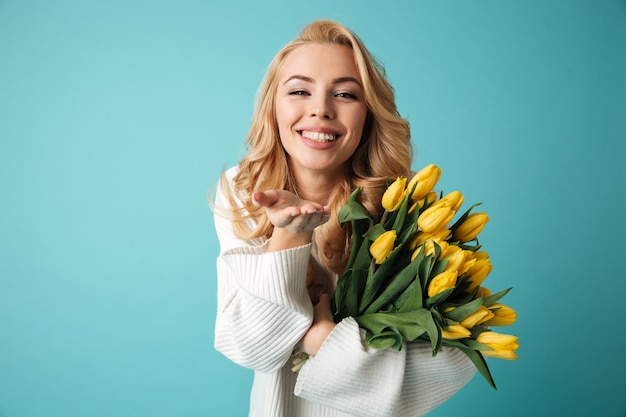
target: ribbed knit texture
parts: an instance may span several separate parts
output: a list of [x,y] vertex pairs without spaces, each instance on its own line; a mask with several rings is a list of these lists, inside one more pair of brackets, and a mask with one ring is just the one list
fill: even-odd
[[[313,310],[305,285],[305,276],[312,245],[276,252],[266,252],[266,241],[245,242],[237,240],[228,219],[216,215],[215,222],[221,246],[220,256],[217,261],[218,279],[218,307],[214,347],[234,362],[254,370],[255,375],[250,402],[250,416],[259,417],[412,417],[421,416],[446,400],[470,380],[475,372],[474,366],[463,353],[455,349],[443,349],[433,359],[429,345],[416,343],[405,345],[401,351],[369,349],[365,344],[363,332],[353,318],[347,318],[339,323],[324,343],[316,356],[309,359],[298,374],[291,373],[291,353],[312,322]],[[223,196],[218,189],[216,204],[225,204]],[[227,174],[231,176],[236,172],[231,169]]]

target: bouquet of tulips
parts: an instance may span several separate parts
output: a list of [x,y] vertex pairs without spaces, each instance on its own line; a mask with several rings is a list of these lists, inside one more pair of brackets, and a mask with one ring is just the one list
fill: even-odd
[[477,238],[488,220],[487,213],[471,211],[480,204],[473,205],[453,221],[463,202],[464,196],[458,191],[439,196],[433,189],[441,176],[441,168],[431,164],[422,169],[408,183],[406,178],[400,177],[390,184],[382,197],[382,205],[385,210],[379,222],[375,223],[368,212],[358,201],[360,189],[356,189],[338,215],[340,224],[352,223],[351,251],[345,271],[339,278],[334,296],[335,318],[337,322],[348,316],[353,317],[366,332],[366,342],[371,347],[401,349],[403,342],[426,342],[431,344],[434,357],[442,346],[457,348],[467,354],[488,383],[496,388],[484,356],[488,356],[511,360],[516,359],[517,337],[491,331],[491,326],[505,326],[515,322],[517,315],[513,309],[499,302],[511,288],[493,294],[481,284],[493,269],[487,252],[482,250]]

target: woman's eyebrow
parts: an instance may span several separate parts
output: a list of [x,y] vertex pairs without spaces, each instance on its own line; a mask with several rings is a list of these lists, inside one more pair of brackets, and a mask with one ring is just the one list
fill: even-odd
[[349,77],[341,77],[334,80],[333,81],[334,84],[338,84],[342,83],[351,82],[355,83],[360,87],[362,87],[361,83],[355,78],[353,77],[347,76]]
[[303,75],[294,75],[290,77],[282,84],[286,84],[289,82],[293,80],[301,80],[307,82],[312,83],[315,81],[311,78]]
[[[362,87],[361,83],[355,78],[350,76],[340,77],[333,80],[333,84],[337,84],[350,82],[355,83],[360,87]],[[314,83],[314,79],[303,75],[293,75],[286,80],[283,84],[287,84],[289,82],[293,80],[301,80],[310,83]]]

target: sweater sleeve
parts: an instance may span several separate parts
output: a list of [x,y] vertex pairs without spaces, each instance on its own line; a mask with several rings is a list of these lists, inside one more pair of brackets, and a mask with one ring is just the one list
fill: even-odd
[[[243,241],[236,238],[229,219],[216,213],[215,224],[221,248],[217,261],[217,314],[215,330],[215,348],[234,362],[257,371],[271,372],[281,368],[288,360],[294,347],[309,328],[313,317],[313,310],[305,283],[306,271],[310,254],[311,245],[275,252],[266,252],[267,241]],[[218,189],[216,205],[225,203],[222,192]]]
[[406,343],[399,352],[391,348],[379,350],[367,347],[364,341],[364,333],[353,318],[347,318],[341,321],[329,336],[315,357],[310,358],[301,369],[296,383],[295,394],[308,400],[320,403],[332,408],[364,417],[410,417],[421,416],[441,404],[465,385],[475,375],[475,367],[466,355],[457,349],[442,348],[436,357],[432,357],[430,345],[425,343]]

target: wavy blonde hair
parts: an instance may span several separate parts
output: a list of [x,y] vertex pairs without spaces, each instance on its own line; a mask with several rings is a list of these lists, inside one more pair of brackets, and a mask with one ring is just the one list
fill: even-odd
[[[337,219],[337,213],[347,200],[352,190],[357,186],[362,186],[360,201],[375,219],[381,215],[380,199],[388,181],[400,176],[409,176],[412,159],[409,122],[399,115],[395,103],[394,90],[387,80],[384,68],[369,52],[359,38],[346,27],[333,21],[321,20],[307,25],[298,37],[280,50],[271,63],[259,90],[253,120],[246,141],[246,155],[239,163],[239,172],[234,178],[234,189],[229,197],[235,233],[240,239],[269,238],[274,230],[263,209],[253,205],[250,197],[255,190],[283,189],[295,192],[287,155],[280,141],[275,111],[275,102],[279,72],[287,56],[297,48],[303,45],[313,43],[345,45],[351,49],[362,81],[368,113],[362,139],[354,154],[346,164],[345,180],[331,195],[329,205],[331,216],[329,221],[316,229],[315,242],[321,250],[323,261],[332,272],[341,273],[345,265],[349,251],[349,226],[340,228]],[[253,218],[257,225],[253,231],[245,227],[245,219]],[[231,190],[226,178],[222,174],[221,185],[222,190]],[[236,199],[242,201],[245,210],[241,210],[235,203]]]

